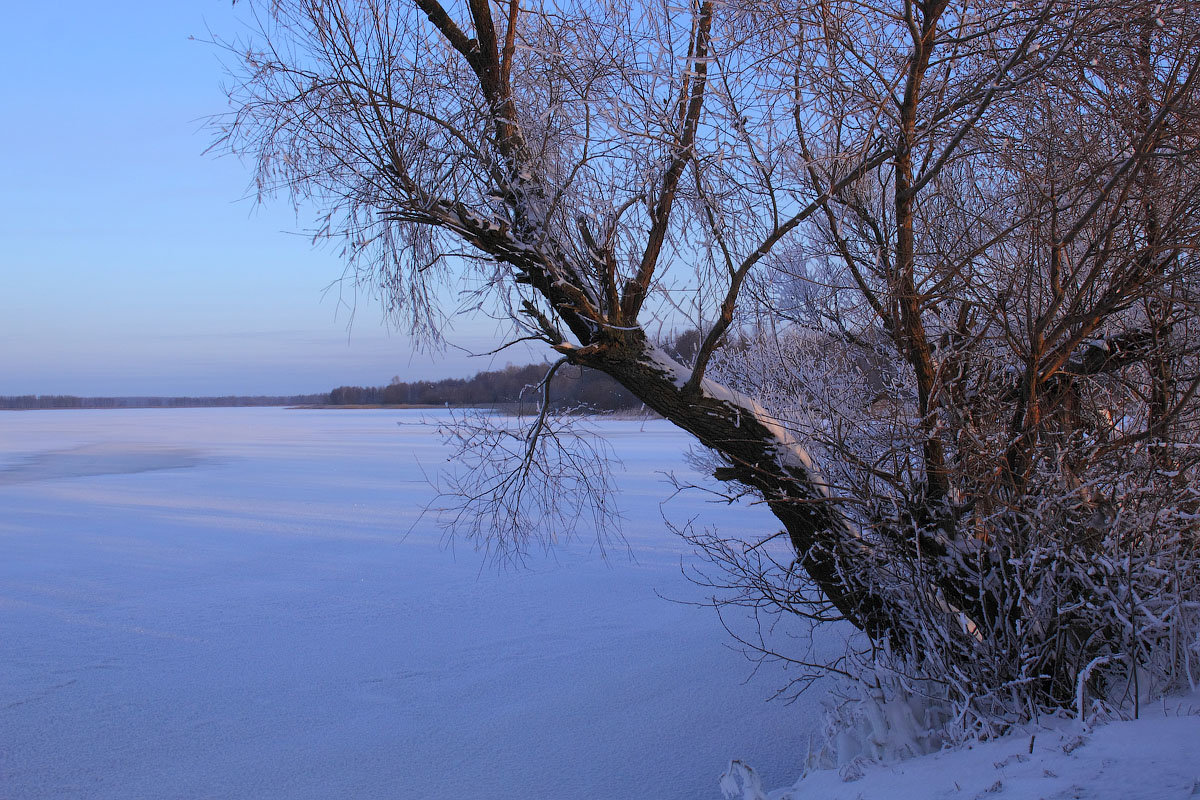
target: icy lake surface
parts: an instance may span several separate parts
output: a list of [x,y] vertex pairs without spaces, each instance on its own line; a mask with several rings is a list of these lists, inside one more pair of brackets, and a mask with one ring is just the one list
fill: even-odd
[[[686,437],[662,422],[609,421],[602,425],[624,467],[618,478],[630,552],[602,555],[585,541],[532,560],[523,570],[499,571],[462,543],[449,549],[435,525],[418,517],[432,494],[422,474],[443,468],[447,453],[431,425],[410,424],[437,413],[373,410],[190,409],[6,412],[0,415],[0,798],[420,798],[434,800],[719,798],[717,779],[732,757],[752,763],[770,786],[794,781],[816,718],[817,691],[790,705],[764,702],[782,680],[778,672],[746,681],[751,667],[729,644],[712,611],[663,600],[703,596],[679,571],[692,557],[661,523],[660,502],[671,494],[659,471],[686,475]],[[662,508],[675,521],[699,515],[724,527],[770,530],[770,518],[760,509],[718,507],[684,494]]]

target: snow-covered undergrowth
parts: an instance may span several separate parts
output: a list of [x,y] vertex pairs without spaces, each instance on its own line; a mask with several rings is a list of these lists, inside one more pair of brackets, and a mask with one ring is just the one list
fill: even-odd
[[[767,676],[745,683],[750,667],[729,642],[711,611],[663,600],[692,598],[699,590],[679,573],[689,548],[663,528],[659,502],[671,493],[658,472],[672,468],[686,478],[686,437],[662,421],[599,422],[625,468],[616,473],[628,550],[611,547],[606,560],[584,537],[546,557],[533,552],[523,568],[498,572],[462,541],[449,548],[428,516],[409,532],[431,494],[425,475],[442,467],[448,454],[433,426],[399,425],[431,414],[387,410],[196,409],[117,411],[37,411],[0,414],[0,799],[17,800],[215,798],[300,800],[329,798],[718,800],[717,777],[732,757],[753,763],[774,786],[799,775],[809,734],[820,724],[819,690],[790,705],[764,702],[780,682]],[[772,524],[763,509],[716,505],[682,494],[666,506],[672,517],[700,517],[732,530]]]
[[[791,787],[766,792],[754,769],[742,762],[734,762],[720,780],[726,797],[741,800],[935,800],[939,798],[966,800],[1182,800],[1200,795],[1200,692],[1184,697],[1165,698],[1142,709],[1140,719],[1084,725],[1075,720],[1051,719],[1016,729],[1005,736],[890,764],[853,758],[838,769],[812,770]],[[907,738],[901,729],[896,738]]]
[[[1104,400],[1127,415],[1107,445],[1109,433],[1085,434],[1078,419],[1054,434],[1031,428],[1030,441],[1050,437],[1028,453],[1028,473],[1017,479],[997,467],[1016,453],[1005,386],[983,376],[950,405],[945,428],[935,437],[956,451],[943,488],[930,493],[919,466],[928,433],[913,401],[919,394],[888,336],[841,346],[840,338],[799,327],[724,349],[714,360],[713,375],[756,399],[807,447],[838,495],[850,501],[838,505],[868,546],[842,557],[841,573],[861,582],[856,597],[885,619],[865,657],[845,670],[857,676],[883,669],[904,680],[926,678],[956,724],[951,738],[987,738],[1053,709],[1089,713],[1097,697],[1127,705],[1132,697],[1168,692],[1200,683],[1200,494],[1192,467],[1197,448],[1186,425],[1159,444],[1140,446],[1137,396]],[[769,572],[736,550],[719,552],[724,580],[787,615],[802,594],[789,585],[790,561],[777,562]],[[808,613],[822,613],[823,595],[807,596]],[[1003,358],[982,356],[982,375]]]

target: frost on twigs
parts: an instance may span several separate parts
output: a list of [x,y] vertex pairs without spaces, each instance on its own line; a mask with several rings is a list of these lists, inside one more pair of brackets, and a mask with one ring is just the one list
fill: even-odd
[[861,776],[862,764],[876,762],[889,763],[937,751],[945,744],[979,732],[966,732],[961,728],[962,716],[957,716],[936,681],[906,679],[896,673],[862,670],[858,680],[842,682],[826,699],[825,727],[822,744],[809,752],[805,770],[838,769],[848,781],[856,774]]
[[[832,1],[789,8],[754,2],[666,5],[625,0],[586,4],[262,0],[256,34],[241,48],[218,146],[255,164],[257,191],[314,203],[326,214],[319,238],[347,237],[347,268],[388,298],[393,317],[412,324],[486,314],[474,299],[453,309],[444,286],[488,287],[498,317],[517,317],[570,364],[601,370],[720,457],[714,478],[768,506],[786,533],[761,548],[754,535],[695,538],[719,584],[761,619],[826,619],[829,607],[865,632],[879,667],[901,679],[932,679],[965,728],[979,731],[1111,697],[1137,702],[1152,689],[1200,679],[1200,314],[1200,170],[1200,29],[1151,5],[1117,6],[1043,1],[930,4],[908,20],[890,4]],[[469,414],[447,429],[459,462],[440,485],[443,522],[490,552],[511,558],[589,530],[605,535],[614,520],[602,444],[544,413],[530,426]],[[683,365],[646,344],[661,324],[694,329]]]
[[543,550],[591,535],[602,553],[623,542],[620,514],[615,502],[612,474],[618,462],[607,443],[584,418],[566,413],[545,412],[534,420],[474,410],[451,413],[451,419],[438,430],[452,450],[447,468],[433,480],[437,495],[429,507],[449,537],[462,537],[501,563],[521,563],[532,551]]
[[[713,372],[737,390],[754,395],[807,445],[841,496],[862,499],[844,506],[878,560],[848,564],[894,605],[896,637],[859,658],[851,651],[837,669],[868,681],[870,691],[839,711],[838,750],[886,760],[903,754],[871,746],[878,722],[918,700],[917,720],[938,708],[940,736],[952,739],[994,735],[1008,726],[1059,708],[1090,718],[1111,708],[1130,715],[1159,692],[1194,682],[1200,674],[1200,546],[1196,534],[1198,493],[1193,482],[1180,479],[1196,469],[1195,419],[1177,427],[1170,445],[1121,438],[1147,424],[1133,415],[1138,402],[1118,396],[1123,386],[1104,376],[1089,379],[1087,399],[1128,411],[1117,427],[1100,414],[1089,433],[1087,416],[1077,406],[1067,434],[1051,431],[1045,451],[1018,492],[1003,483],[1000,459],[981,455],[1005,446],[1007,393],[995,389],[964,391],[947,424],[965,424],[955,455],[956,471],[941,520],[918,500],[911,478],[920,467],[912,373],[885,367],[886,340],[861,336],[849,344],[830,334],[750,337],[722,352]],[[788,665],[812,659],[792,654],[790,644],[774,632],[780,616],[825,620],[831,611],[794,566],[793,555],[778,541],[753,541],[707,532],[687,537],[704,555],[705,574],[698,576],[727,622],[736,607],[751,610],[751,632],[736,634],[752,657]],[[906,744],[898,749],[913,755],[925,747]]]

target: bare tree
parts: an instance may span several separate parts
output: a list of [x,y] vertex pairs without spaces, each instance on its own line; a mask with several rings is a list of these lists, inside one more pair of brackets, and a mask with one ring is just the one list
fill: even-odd
[[[421,331],[437,327],[439,281],[465,281],[474,294],[466,307],[496,309],[571,364],[604,371],[714,454],[716,479],[765,503],[783,526],[788,555],[766,565],[759,542],[697,538],[746,598],[815,619],[845,618],[866,633],[886,663],[936,681],[954,701],[1010,718],[1069,703],[1153,665],[1162,681],[1191,674],[1194,645],[1178,638],[1197,617],[1194,463],[1197,442],[1194,288],[1200,185],[1195,164],[1200,33],[1191,0],[1174,7],[1032,0],[796,0],[693,0],[689,3],[388,0],[266,0],[251,7],[256,34],[226,46],[237,59],[220,144],[254,160],[260,193],[288,192],[327,211],[319,235],[343,240],[351,276],[384,289],[393,311]],[[662,324],[700,330],[692,364],[684,367],[655,345],[649,332]],[[533,441],[515,450],[518,486],[526,486]],[[515,485],[493,473],[493,488]]]

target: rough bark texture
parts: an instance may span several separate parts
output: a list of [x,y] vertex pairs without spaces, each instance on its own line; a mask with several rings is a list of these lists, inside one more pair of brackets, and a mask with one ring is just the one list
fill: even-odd
[[750,487],[763,497],[788,534],[800,567],[810,576],[844,617],[873,636],[887,636],[890,626],[884,600],[863,579],[872,573],[872,554],[838,509],[837,502],[818,486],[813,474],[794,462],[793,443],[781,441],[771,427],[756,415],[762,412],[751,403],[716,398],[702,391],[690,391],[686,381],[690,371],[670,375],[659,363],[662,355],[651,356],[650,347],[640,332],[590,352],[570,355],[578,363],[606,372],[641,399],[650,408],[726,459],[732,468],[721,477]]

